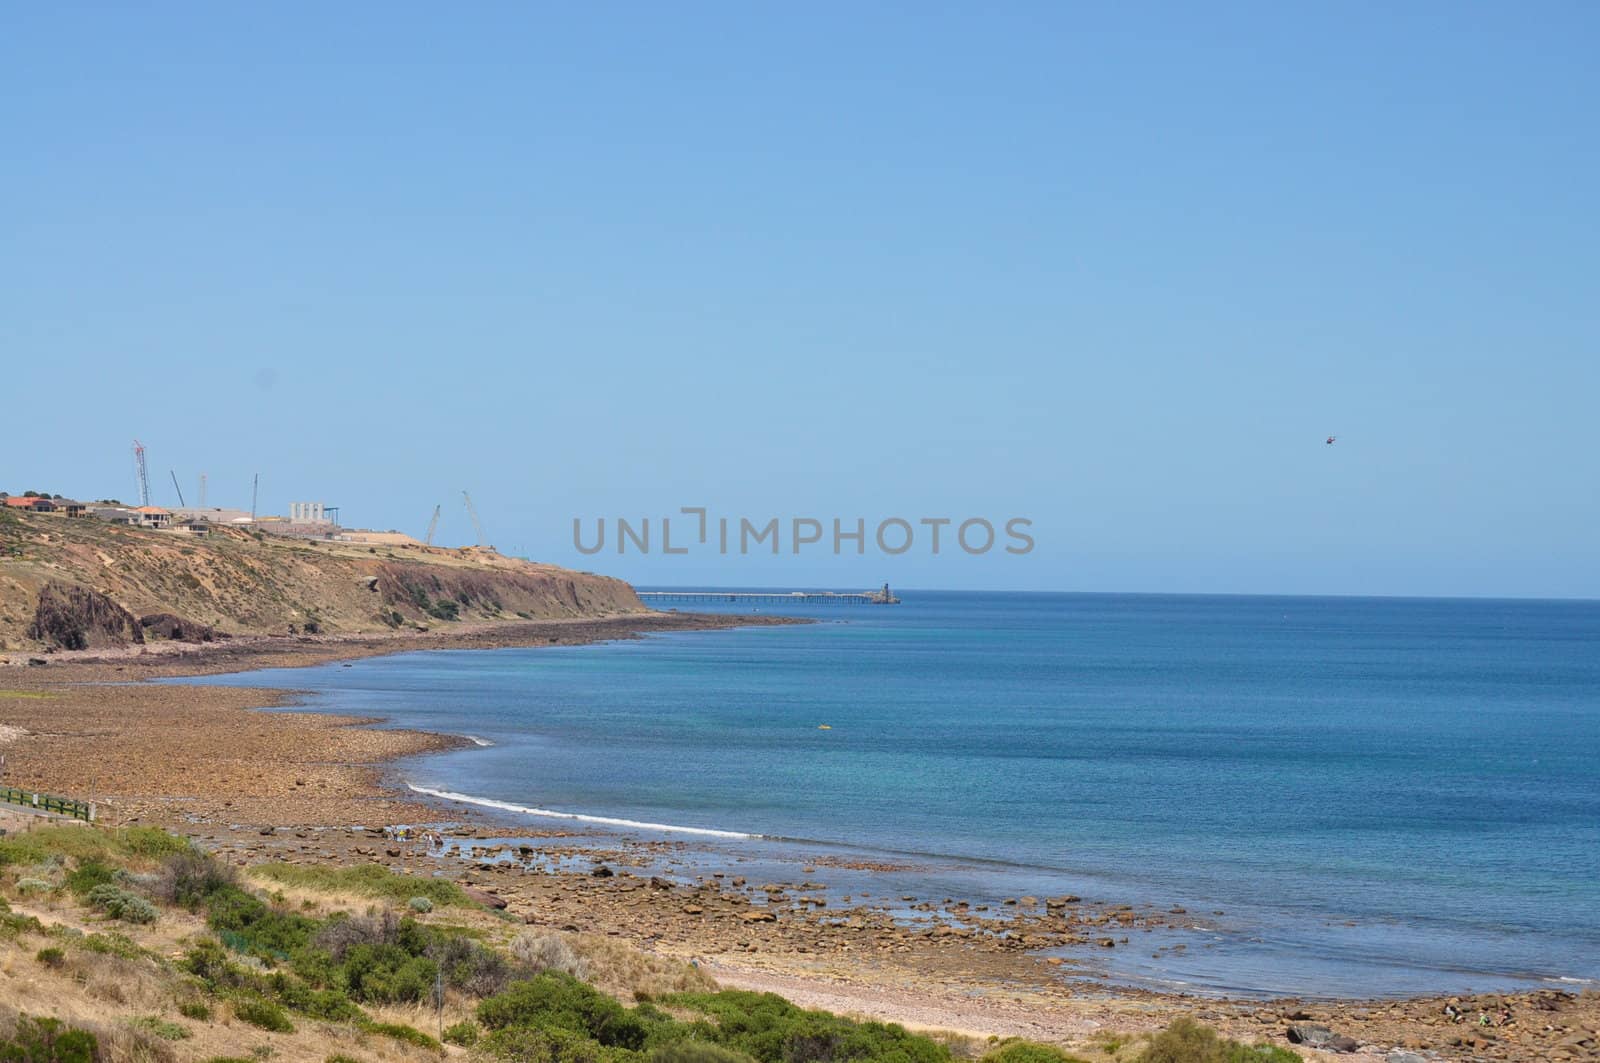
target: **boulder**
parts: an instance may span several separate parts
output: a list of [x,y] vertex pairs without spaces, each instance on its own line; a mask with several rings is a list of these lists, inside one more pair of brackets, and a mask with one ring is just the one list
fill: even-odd
[[1314,1024],[1299,1024],[1288,1027],[1287,1036],[1291,1043],[1304,1045],[1311,1048],[1340,1053],[1354,1052],[1360,1045],[1356,1040],[1345,1035],[1336,1034],[1326,1026]]
[[470,887],[462,886],[462,891],[468,898],[491,909],[500,910],[506,909],[508,905],[505,899],[486,891]]

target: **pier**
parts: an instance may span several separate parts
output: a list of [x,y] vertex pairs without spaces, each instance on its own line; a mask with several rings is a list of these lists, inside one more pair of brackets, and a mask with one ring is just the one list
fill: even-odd
[[898,605],[900,601],[885,583],[881,589],[868,591],[737,591],[703,590],[637,591],[639,599],[650,605],[672,603],[725,603],[759,605],[795,604],[814,605]]

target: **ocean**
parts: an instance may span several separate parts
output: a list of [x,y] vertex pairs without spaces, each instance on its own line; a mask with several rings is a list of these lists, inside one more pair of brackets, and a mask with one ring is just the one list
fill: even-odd
[[[1590,983],[1600,978],[1600,602],[921,592],[910,591],[899,606],[774,608],[818,623],[662,635],[591,646],[411,653],[333,665],[187,680],[304,689],[312,710],[383,716],[394,725],[472,735],[481,745],[398,764],[399,783],[497,805],[512,824],[559,826],[542,812],[582,816],[596,832],[693,841],[694,861],[779,871],[835,853],[827,884],[835,890],[992,902],[1026,893],[1187,908],[1190,923],[1091,958],[1099,975],[1117,982],[1200,993],[1363,997]],[[874,873],[838,866],[862,861],[884,867]]]

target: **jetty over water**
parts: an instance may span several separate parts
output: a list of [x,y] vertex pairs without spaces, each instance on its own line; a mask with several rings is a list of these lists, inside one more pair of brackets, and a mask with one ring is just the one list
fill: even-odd
[[703,590],[639,591],[637,596],[648,605],[675,603],[727,603],[757,605],[799,604],[808,605],[898,605],[901,600],[893,595],[886,583],[881,589],[866,591],[739,591]]

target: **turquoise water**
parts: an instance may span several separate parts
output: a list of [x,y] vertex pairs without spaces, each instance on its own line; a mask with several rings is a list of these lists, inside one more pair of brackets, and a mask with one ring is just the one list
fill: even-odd
[[1099,961],[1119,980],[1211,991],[1363,996],[1600,979],[1600,603],[933,593],[908,593],[902,606],[812,609],[820,624],[660,636],[599,646],[416,653],[309,669],[251,673],[223,681],[310,689],[312,708],[383,715],[396,724],[467,733],[493,744],[403,764],[405,782],[514,806],[764,838],[678,833],[705,846],[706,859],[800,860],[827,849],[881,855],[900,866],[877,892],[990,898],[1071,890],[1090,898],[1188,906],[1197,929],[1126,950]]

